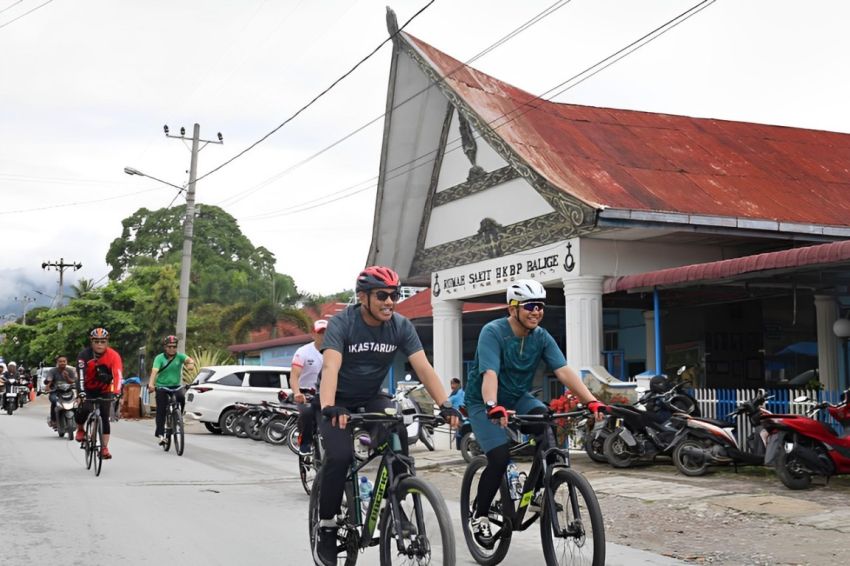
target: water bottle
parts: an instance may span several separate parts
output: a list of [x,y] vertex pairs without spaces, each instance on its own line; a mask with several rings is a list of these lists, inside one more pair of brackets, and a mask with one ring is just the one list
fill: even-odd
[[359,487],[359,491],[362,511],[364,515],[367,513],[373,490],[373,485],[366,476],[360,476]]
[[519,497],[522,487],[518,485],[519,479],[519,474],[517,466],[511,461],[509,462],[506,473],[507,482],[511,498],[516,501]]

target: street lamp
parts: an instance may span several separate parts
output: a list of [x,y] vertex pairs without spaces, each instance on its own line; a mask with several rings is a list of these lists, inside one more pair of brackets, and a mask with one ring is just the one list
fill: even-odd
[[134,175],[146,177],[164,184],[178,189],[179,191],[183,192],[186,190],[185,188],[168,182],[144,173],[134,168],[130,167],[124,167],[124,173],[132,176]]
[[833,325],[833,332],[842,342],[844,365],[844,386],[845,388],[850,381],[850,360],[848,357],[848,340],[850,340],[850,319],[844,318],[839,318]]

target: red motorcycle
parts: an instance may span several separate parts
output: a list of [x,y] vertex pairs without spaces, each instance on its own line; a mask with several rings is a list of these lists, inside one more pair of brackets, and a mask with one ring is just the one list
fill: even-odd
[[[822,476],[828,479],[832,476],[842,474],[850,474],[850,388],[842,393],[843,399],[837,406],[825,402],[816,405],[808,415],[780,414],[765,415],[761,423],[770,434],[766,450],[765,465],[772,465],[783,484],[790,489],[798,490],[809,488],[813,476]],[[826,408],[830,415],[844,427],[844,434],[839,436],[831,426],[815,419],[818,412]],[[804,397],[796,401],[805,401]]]

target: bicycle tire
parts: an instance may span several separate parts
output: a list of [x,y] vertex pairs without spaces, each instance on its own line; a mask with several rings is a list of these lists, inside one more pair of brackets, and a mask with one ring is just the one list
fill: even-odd
[[[315,538],[318,527],[319,515],[320,483],[318,475],[310,495],[308,510],[308,527],[311,555],[315,542]],[[354,548],[346,551],[347,552],[344,566],[355,566],[360,552]],[[347,516],[348,498],[348,490],[343,490],[343,497],[341,514]],[[338,541],[340,548],[345,544],[343,540]]]
[[95,476],[98,477],[101,472],[103,458],[102,454],[103,444],[102,432],[99,414],[93,421],[93,431],[94,447],[93,464]]
[[[554,471],[549,481],[548,488],[553,493],[557,506],[562,508],[563,513],[559,512],[559,521],[562,528],[575,531],[575,536],[556,537],[553,531],[552,509],[544,497],[543,515],[541,519],[541,537],[544,554],[547,566],[563,566],[577,564],[592,566],[603,566],[605,562],[605,539],[603,515],[594,491],[585,477],[574,469],[562,468]],[[558,497],[558,488],[564,485],[567,487],[565,500]],[[563,548],[559,549],[556,543],[556,539],[563,542]],[[589,541],[593,547],[588,547],[588,525],[591,533]]]
[[175,447],[175,450],[178,456],[182,456],[185,449],[185,435],[183,418],[179,408],[172,413],[173,419],[172,427]]
[[86,468],[87,470],[91,469],[93,461],[94,452],[91,446],[90,440],[92,436],[91,432],[93,420],[92,419],[88,419],[85,425],[85,434],[83,442],[84,446],[85,454]]
[[167,453],[170,449],[172,441],[173,427],[172,416],[173,412],[168,408],[165,419],[164,441],[162,444],[162,449]]
[[[453,565],[456,561],[454,536],[450,516],[442,495],[430,484],[420,478],[411,476],[403,479],[398,483],[394,495],[405,518],[410,524],[411,532],[415,531],[417,535],[402,538],[403,549],[398,548],[399,541],[395,536],[390,504],[384,507],[381,517],[379,531],[380,565],[401,564],[432,564]],[[433,517],[426,515],[425,501],[432,509]],[[435,532],[439,532],[440,542],[436,543]],[[394,554],[401,560],[393,561]],[[409,502],[410,510],[405,509]]]
[[312,457],[308,456],[299,455],[299,473],[302,486],[307,495],[311,495],[312,487],[318,474],[318,471],[313,462]]
[[[512,526],[509,519],[505,519],[503,523],[495,523],[491,517],[491,527],[496,542],[493,549],[487,549],[479,545],[475,540],[470,528],[469,522],[474,510],[473,502],[477,492],[477,480],[475,484],[476,494],[471,493],[476,474],[483,471],[487,464],[487,457],[483,455],[473,458],[467,467],[462,481],[460,498],[461,514],[461,523],[467,546],[474,560],[484,566],[492,566],[500,563],[505,557],[509,549],[512,535]],[[504,518],[505,514],[503,507],[506,501],[511,501],[505,479],[503,477],[498,491],[491,506],[491,515],[496,511]],[[498,527],[498,531],[492,527]]]

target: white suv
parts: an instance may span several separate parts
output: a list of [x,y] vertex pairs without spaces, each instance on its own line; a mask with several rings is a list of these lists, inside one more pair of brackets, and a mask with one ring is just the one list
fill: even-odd
[[185,414],[202,422],[210,432],[220,435],[224,421],[236,415],[235,403],[278,402],[278,393],[282,390],[291,395],[289,384],[290,367],[254,366],[231,365],[203,367],[187,391]]

